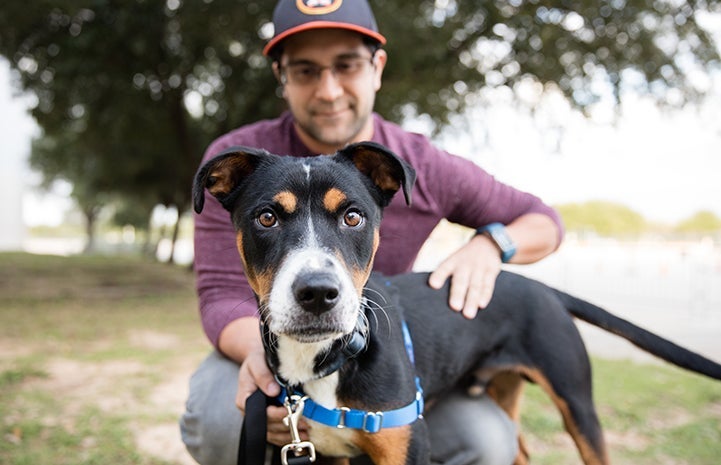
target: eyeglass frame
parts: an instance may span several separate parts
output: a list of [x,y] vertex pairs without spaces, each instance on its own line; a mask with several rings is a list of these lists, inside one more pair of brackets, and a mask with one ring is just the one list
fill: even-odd
[[[343,74],[336,69],[342,59],[327,66],[322,66],[312,62],[304,60],[296,63],[291,63],[283,66],[279,58],[276,63],[279,79],[282,85],[293,84],[299,86],[308,86],[317,84],[321,79],[324,70],[330,70],[334,78],[339,81],[343,81]],[[287,76],[284,69],[297,64],[311,67],[314,69],[312,76],[308,82],[295,82]],[[375,68],[375,58],[379,47],[368,47],[371,53],[370,57],[365,57],[359,56],[346,58],[358,61],[360,63],[369,63]],[[358,76],[354,75],[347,78],[352,80]],[[357,73],[360,74],[360,68]]]

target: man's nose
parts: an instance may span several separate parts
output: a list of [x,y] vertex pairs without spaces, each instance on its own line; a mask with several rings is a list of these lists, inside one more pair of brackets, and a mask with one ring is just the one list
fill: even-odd
[[320,99],[331,101],[335,100],[343,94],[344,90],[339,79],[333,72],[331,68],[326,68],[322,70],[318,79],[316,90],[316,97]]

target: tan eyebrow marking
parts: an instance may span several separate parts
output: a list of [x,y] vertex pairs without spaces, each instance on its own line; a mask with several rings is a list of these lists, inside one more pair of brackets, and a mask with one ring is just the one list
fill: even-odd
[[287,213],[293,213],[296,209],[298,200],[296,196],[292,193],[288,191],[283,191],[276,194],[272,199],[279,204]]
[[336,188],[330,188],[326,193],[323,200],[324,206],[328,211],[333,212],[337,211],[340,206],[347,198],[345,194],[340,190]]

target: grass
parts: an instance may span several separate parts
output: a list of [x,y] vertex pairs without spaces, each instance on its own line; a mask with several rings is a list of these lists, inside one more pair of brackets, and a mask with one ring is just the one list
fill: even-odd
[[[642,364],[624,361],[614,361],[595,358],[593,362],[595,400],[605,433],[612,464],[683,464],[706,465],[717,464],[721,453],[721,386],[718,382],[668,365]],[[534,386],[527,390],[522,420],[524,430],[530,434],[533,463],[559,465],[581,463],[568,437],[561,433],[562,424],[555,408],[539,388]]]
[[[49,463],[75,465],[110,463],[152,465],[189,462],[181,444],[176,424],[183,407],[185,385],[192,370],[209,349],[199,324],[192,274],[186,269],[130,257],[81,256],[68,258],[22,254],[0,254],[0,463],[12,465]],[[146,450],[139,446],[139,435],[161,426],[170,432],[171,447]]]
[[[187,377],[209,349],[198,320],[192,274],[186,269],[130,257],[79,256],[66,258],[8,253],[0,254],[0,463],[11,465],[52,463],[57,465],[126,464],[154,465],[190,463],[177,434],[176,420],[183,407]],[[712,465],[721,458],[721,384],[668,366],[593,359],[595,395],[613,464],[679,464]],[[554,406],[536,386],[528,386],[523,413],[523,430],[531,449],[533,464],[581,464]],[[142,439],[162,430],[164,440],[150,447]]]

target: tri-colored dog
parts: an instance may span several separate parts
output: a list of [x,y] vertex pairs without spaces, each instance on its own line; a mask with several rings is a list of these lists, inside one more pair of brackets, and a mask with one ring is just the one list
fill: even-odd
[[[525,277],[502,271],[491,304],[472,321],[447,308],[448,288],[437,292],[427,285],[427,273],[382,278],[371,273],[383,209],[400,189],[409,203],[416,174],[408,164],[385,148],[369,142],[350,145],[334,155],[305,158],[275,155],[256,149],[234,146],[200,168],[194,184],[194,208],[202,212],[205,188],[229,211],[237,233],[237,245],[250,284],[257,295],[268,364],[287,388],[288,423],[292,433],[297,414],[304,413],[312,424],[310,444],[295,439],[283,452],[285,462],[300,456],[352,457],[365,452],[379,465],[429,464],[428,432],[421,416],[425,403],[473,376],[511,417],[518,420],[521,389],[525,380],[540,384],[557,406],[585,464],[592,465],[609,463],[591,391],[591,372],[588,357],[572,315],[624,337],[645,350],[682,367],[721,380],[721,366],[612,315],[597,307]],[[522,443],[517,463],[526,463],[528,455]]]

